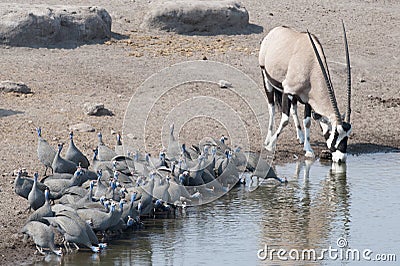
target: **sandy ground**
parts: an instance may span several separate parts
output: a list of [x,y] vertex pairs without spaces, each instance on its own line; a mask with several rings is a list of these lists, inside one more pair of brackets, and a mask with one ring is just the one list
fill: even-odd
[[[23,167],[30,173],[44,170],[37,159],[36,151],[37,139],[34,127],[42,126],[43,136],[54,146],[61,141],[67,141],[69,127],[80,122],[84,122],[103,132],[105,142],[112,146],[115,142],[115,136],[110,132],[121,130],[126,108],[134,92],[143,81],[152,74],[175,63],[191,60],[209,59],[226,63],[239,69],[257,82],[261,91],[261,77],[257,59],[260,41],[273,26],[286,25],[302,30],[308,29],[318,36],[324,47],[340,108],[344,110],[346,80],[343,43],[340,20],[344,18],[347,28],[352,65],[353,83],[353,133],[349,143],[349,149],[352,154],[400,149],[400,119],[399,72],[400,4],[397,0],[313,1],[269,1],[268,5],[262,0],[242,1],[250,14],[250,22],[257,26],[252,29],[264,29],[237,35],[199,36],[178,35],[171,33],[146,32],[140,28],[141,11],[147,9],[148,1],[85,1],[84,5],[97,5],[106,8],[112,16],[115,38],[104,44],[84,45],[74,49],[61,49],[0,47],[0,80],[22,81],[35,92],[29,95],[0,94],[0,207],[2,211],[0,226],[0,264],[4,265],[41,259],[40,255],[32,256],[34,247],[22,243],[17,234],[27,216],[25,211],[28,202],[13,193],[13,170]],[[226,131],[215,121],[200,119],[195,122],[187,123],[180,133],[180,137],[194,143],[205,135],[218,137]],[[280,138],[275,155],[275,162],[286,162],[294,160],[294,154],[301,157],[303,147],[296,143],[292,121]],[[93,117],[84,115],[82,106],[86,102],[101,102],[116,115],[112,116]],[[76,144],[90,157],[97,143],[96,132],[76,134]],[[312,127],[311,143],[317,154],[324,148],[323,138],[315,122]],[[240,106],[240,101],[209,89],[210,93]],[[157,132],[157,114],[160,120],[164,114],[162,109],[152,115],[156,117],[152,124]],[[152,152],[159,150],[160,146],[151,136],[146,139],[153,143]],[[29,1],[33,3],[60,4],[62,1]],[[167,105],[176,99],[168,96],[162,103]],[[67,1],[62,4],[82,4],[82,1]]]

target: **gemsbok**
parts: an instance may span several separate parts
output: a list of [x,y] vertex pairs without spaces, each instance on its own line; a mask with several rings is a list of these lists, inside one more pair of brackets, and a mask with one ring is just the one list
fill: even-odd
[[[272,29],[262,41],[259,54],[259,64],[261,68],[264,86],[267,96],[269,107],[269,121],[267,137],[264,144],[267,150],[272,150],[275,146],[278,138],[284,127],[288,124],[290,111],[293,117],[299,142],[304,144],[305,155],[310,158],[315,156],[310,144],[310,135],[311,115],[320,122],[321,128],[334,162],[345,162],[348,138],[352,130],[350,122],[351,106],[351,75],[349,54],[346,33],[344,23],[342,23],[344,36],[347,68],[347,109],[343,120],[338,107],[323,49],[317,37],[308,32],[298,32],[288,27],[282,26]],[[275,103],[282,108],[282,117],[277,130],[273,134],[275,111]],[[302,131],[297,113],[297,101],[305,105],[303,125],[304,133]]]

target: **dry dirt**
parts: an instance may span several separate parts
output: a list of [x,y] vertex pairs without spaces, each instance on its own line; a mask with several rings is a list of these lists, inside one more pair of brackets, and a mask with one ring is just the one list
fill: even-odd
[[[400,3],[396,0],[311,1],[305,0],[284,2],[276,0],[266,1],[256,0],[242,1],[250,15],[250,21],[257,29],[264,28],[261,33],[256,30],[234,35],[202,36],[179,35],[171,33],[146,32],[140,28],[141,12],[146,9],[149,1],[135,0],[102,1],[85,1],[85,5],[97,5],[106,8],[112,16],[114,38],[104,44],[84,45],[74,49],[63,49],[0,47],[0,80],[22,81],[35,92],[29,95],[0,94],[0,207],[2,211],[0,226],[0,264],[5,265],[41,259],[38,255],[32,256],[35,247],[22,243],[17,234],[27,216],[24,211],[28,202],[13,193],[13,170],[24,167],[30,173],[44,170],[37,159],[36,151],[37,139],[34,127],[42,126],[44,137],[54,146],[60,141],[67,141],[69,127],[80,122],[84,122],[103,132],[105,142],[114,146],[115,136],[110,132],[121,130],[125,111],[131,97],[140,84],[152,74],[172,64],[189,60],[209,59],[226,63],[239,69],[256,81],[261,89],[261,77],[257,61],[259,42],[273,26],[286,25],[301,30],[308,29],[318,36],[324,47],[340,108],[344,110],[345,88],[346,84],[342,35],[340,21],[344,18],[347,28],[352,65],[353,82],[352,115],[353,133],[349,142],[349,149],[352,154],[400,149],[400,115],[399,75]],[[279,139],[275,159],[279,162],[293,161],[293,155],[302,156],[302,146],[295,143],[295,135],[292,122]],[[216,122],[201,120],[187,124],[180,135],[186,138],[194,134],[199,139],[203,135],[218,137],[225,132],[221,125],[215,130]],[[84,102],[102,102],[115,116],[89,117],[82,112]],[[77,144],[89,157],[97,143],[96,132],[75,134]],[[312,127],[311,143],[318,154],[325,144],[316,123]],[[30,3],[63,4],[82,4],[81,1],[34,1]],[[154,144],[153,153],[161,147]]]

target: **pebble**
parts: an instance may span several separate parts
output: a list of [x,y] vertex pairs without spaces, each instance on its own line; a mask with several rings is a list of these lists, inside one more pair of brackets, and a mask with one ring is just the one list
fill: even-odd
[[108,116],[106,115],[110,116],[114,114],[111,111],[106,108],[105,108],[103,103],[92,103],[88,102],[84,104],[83,108],[86,115],[95,116],[104,116],[102,115]]
[[25,84],[21,82],[15,82],[7,80],[5,81],[1,81],[0,84],[0,91],[7,92],[12,92],[17,93],[28,94],[32,93],[31,89]]
[[232,83],[229,82],[224,80],[219,80],[218,84],[220,87],[221,88],[230,88],[232,87]]
[[79,124],[72,125],[69,129],[73,131],[82,132],[95,132],[95,128],[88,124],[84,123],[77,123]]

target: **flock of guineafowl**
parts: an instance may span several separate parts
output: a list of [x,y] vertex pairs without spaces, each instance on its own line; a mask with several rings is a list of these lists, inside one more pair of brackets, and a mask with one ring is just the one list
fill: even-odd
[[[200,142],[198,146],[186,148],[185,144],[180,145],[174,136],[174,129],[171,125],[168,147],[160,152],[159,156],[155,158],[146,153],[142,154],[138,150],[131,152],[121,145],[121,136],[117,133],[117,142],[113,149],[104,144],[101,133],[98,133],[98,143],[91,161],[76,147],[71,131],[68,149],[62,157],[63,144],[59,143],[56,151],[42,136],[41,129],[37,128],[38,141],[37,152],[39,161],[46,167],[42,179],[36,172],[33,178],[29,177],[26,172],[19,170],[14,184],[16,193],[28,200],[30,214],[21,230],[25,240],[30,237],[41,254],[52,252],[59,255],[86,247],[97,253],[107,245],[100,242],[133,229],[140,229],[143,225],[142,219],[175,215],[177,208],[181,210],[188,206],[209,202],[226,193],[243,178],[241,174],[245,171],[262,178],[271,177],[281,181],[273,172],[265,161],[260,159],[260,154],[232,149],[225,143],[226,138],[216,139],[208,138]],[[55,234],[62,236],[62,241],[55,242]]]

